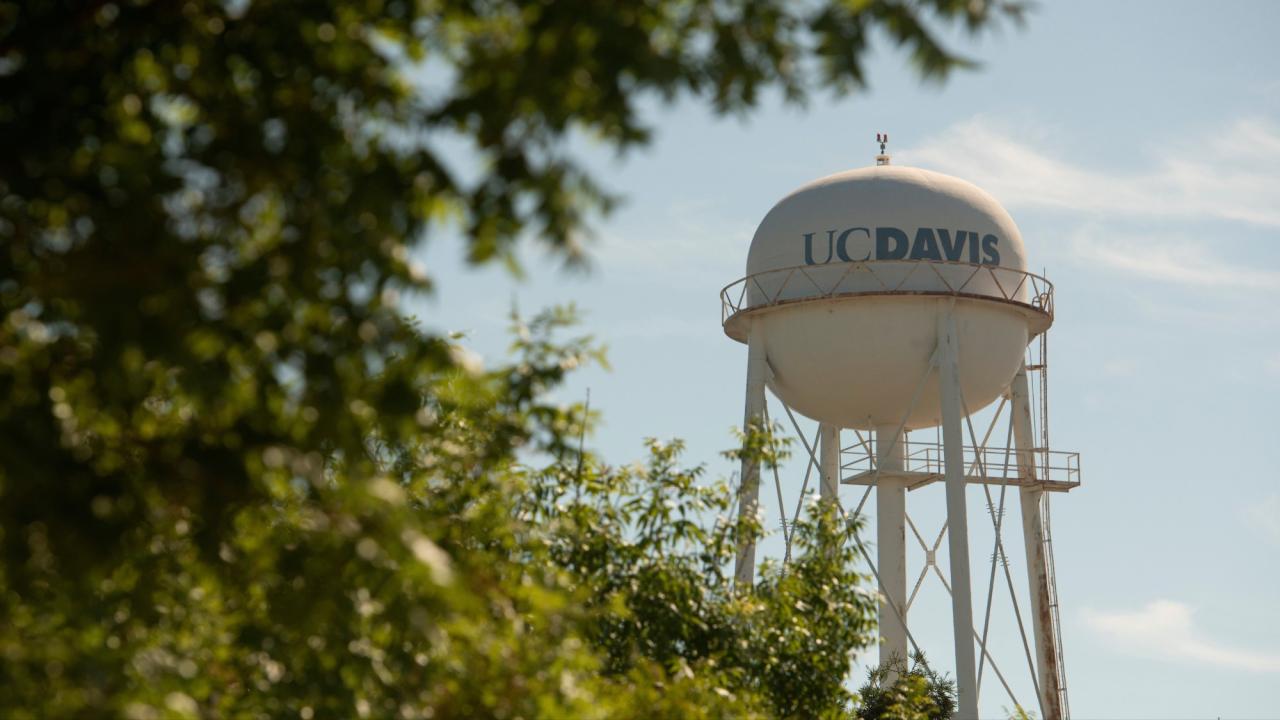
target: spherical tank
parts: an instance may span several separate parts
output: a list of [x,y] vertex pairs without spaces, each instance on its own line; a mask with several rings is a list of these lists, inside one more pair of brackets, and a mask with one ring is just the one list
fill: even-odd
[[759,225],[749,250],[746,278],[725,289],[726,296],[739,291],[740,301],[725,321],[725,332],[743,342],[749,333],[759,333],[764,344],[770,390],[791,407],[812,419],[842,427],[867,429],[904,422],[908,429],[938,425],[941,419],[937,372],[929,372],[937,343],[940,322],[953,321],[958,342],[960,388],[966,409],[974,413],[1000,396],[1018,369],[1030,338],[1047,328],[1052,317],[1043,305],[1042,286],[1027,272],[1023,241],[1014,221],[995,199],[969,182],[938,173],[909,167],[882,165],[839,173],[806,184],[777,203]]

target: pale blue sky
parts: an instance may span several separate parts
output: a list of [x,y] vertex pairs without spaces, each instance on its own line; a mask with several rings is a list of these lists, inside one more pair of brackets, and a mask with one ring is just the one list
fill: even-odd
[[[875,132],[889,131],[894,161],[953,174],[976,183],[1004,203],[1022,230],[1033,269],[1044,269],[1057,288],[1057,320],[1049,335],[1052,444],[1082,453],[1084,486],[1053,501],[1053,525],[1071,706],[1074,718],[1280,718],[1280,464],[1280,243],[1280,3],[1047,2],[1030,16],[1027,27],[956,45],[985,64],[937,88],[914,81],[903,55],[882,44],[870,64],[871,92],[841,101],[819,98],[805,112],[769,103],[746,120],[717,119],[695,104],[649,108],[657,139],[650,148],[619,161],[597,147],[584,149],[598,175],[629,202],[597,227],[591,273],[565,273],[531,244],[525,253],[528,278],[518,282],[499,269],[467,270],[457,241],[440,236],[421,256],[439,292],[414,308],[432,328],[467,331],[478,352],[497,363],[506,345],[506,314],[514,300],[525,313],[572,300],[586,311],[585,328],[609,346],[613,370],[581,372],[562,395],[580,399],[587,387],[605,422],[591,443],[614,463],[637,458],[645,436],[682,437],[689,445],[688,459],[726,477],[734,468],[719,457],[742,413],[745,348],[721,334],[717,292],[742,274],[753,229],[776,200],[812,178],[873,163]],[[912,611],[911,625],[936,664],[950,671],[949,610],[935,578]],[[997,661],[1025,705],[1034,703],[1013,626],[996,624],[992,632]],[[937,532],[943,495],[937,487],[910,494],[908,508],[927,536]],[[985,603],[989,534],[973,536],[975,607]],[[1011,704],[992,677],[983,682],[984,714]],[[1014,579],[1024,593],[1019,535],[1009,537]],[[981,490],[970,489],[971,527],[983,524]],[[765,486],[769,527],[778,526],[771,486]],[[798,463],[787,478],[789,502],[799,490]],[[845,505],[858,502],[854,489],[844,489]]]

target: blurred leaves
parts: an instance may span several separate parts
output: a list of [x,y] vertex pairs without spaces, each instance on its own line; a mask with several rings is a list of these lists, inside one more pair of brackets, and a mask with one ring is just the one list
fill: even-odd
[[[423,332],[401,309],[402,294],[430,292],[431,279],[412,257],[421,243],[460,228],[472,260],[513,262],[514,242],[528,236],[573,260],[593,220],[617,201],[571,155],[572,141],[586,135],[620,151],[648,143],[653,133],[636,109],[647,98],[694,97],[722,112],[746,112],[771,90],[797,103],[821,86],[843,93],[865,84],[861,61],[873,30],[905,47],[925,76],[940,76],[963,62],[935,40],[939,28],[956,22],[980,31],[1011,9],[1008,3],[925,1],[587,4],[411,0],[164,2],[0,2],[0,618],[0,708],[7,717],[684,717],[817,716],[844,705],[848,652],[866,641],[867,608],[828,524],[817,518],[812,541],[828,548],[764,578],[754,594],[735,593],[720,574],[733,527],[714,520],[721,497],[677,464],[677,445],[653,445],[642,468],[610,468],[578,452],[586,409],[551,402],[549,394],[575,366],[604,359],[589,341],[552,339],[573,318],[558,310],[516,327],[511,363],[485,369],[460,342]],[[788,682],[807,688],[803,699],[779,694]]]

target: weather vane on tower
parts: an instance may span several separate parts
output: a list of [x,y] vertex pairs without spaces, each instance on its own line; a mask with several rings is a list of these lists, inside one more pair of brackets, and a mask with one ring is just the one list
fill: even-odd
[[890,156],[886,152],[886,145],[889,140],[889,137],[887,133],[877,133],[876,138],[880,148],[880,154],[876,156],[877,165],[886,165],[890,164]]

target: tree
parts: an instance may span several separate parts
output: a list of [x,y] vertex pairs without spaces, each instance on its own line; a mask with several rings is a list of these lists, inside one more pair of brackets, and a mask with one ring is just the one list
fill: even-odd
[[[213,3],[135,2],[0,2],[0,461],[0,706],[8,717],[156,716],[463,716],[604,715],[619,711],[737,717],[792,709],[757,704],[768,692],[746,674],[769,669],[749,662],[716,672],[717,653],[620,656],[576,605],[572,572],[527,561],[554,556],[554,541],[531,532],[516,501],[538,491],[531,479],[575,459],[584,408],[552,406],[543,393],[589,353],[586,345],[522,345],[512,366],[476,370],[457,341],[422,333],[399,309],[398,296],[431,288],[410,250],[450,223],[461,224],[473,261],[509,260],[515,239],[529,234],[574,258],[589,220],[613,201],[564,149],[570,135],[589,131],[620,150],[650,141],[634,103],[646,95],[707,100],[720,112],[745,112],[770,88],[799,103],[817,86],[848,92],[864,83],[861,59],[873,31],[905,46],[926,77],[966,64],[935,41],[930,20],[981,30],[1016,6],[948,0],[793,5],[785,2],[608,4],[362,0],[304,3],[241,0]],[[466,140],[487,172],[469,181],[437,148],[443,137]],[[767,581],[756,596],[793,599],[796,572]],[[674,659],[706,659],[692,679]],[[584,459],[583,479],[604,471]],[[679,575],[694,589],[709,576]],[[825,564],[824,578],[849,571]]]
[[948,720],[956,711],[956,687],[954,681],[930,667],[922,653],[916,653],[909,668],[905,659],[897,658],[868,670],[867,681],[858,691],[860,704],[856,712],[857,720]]

